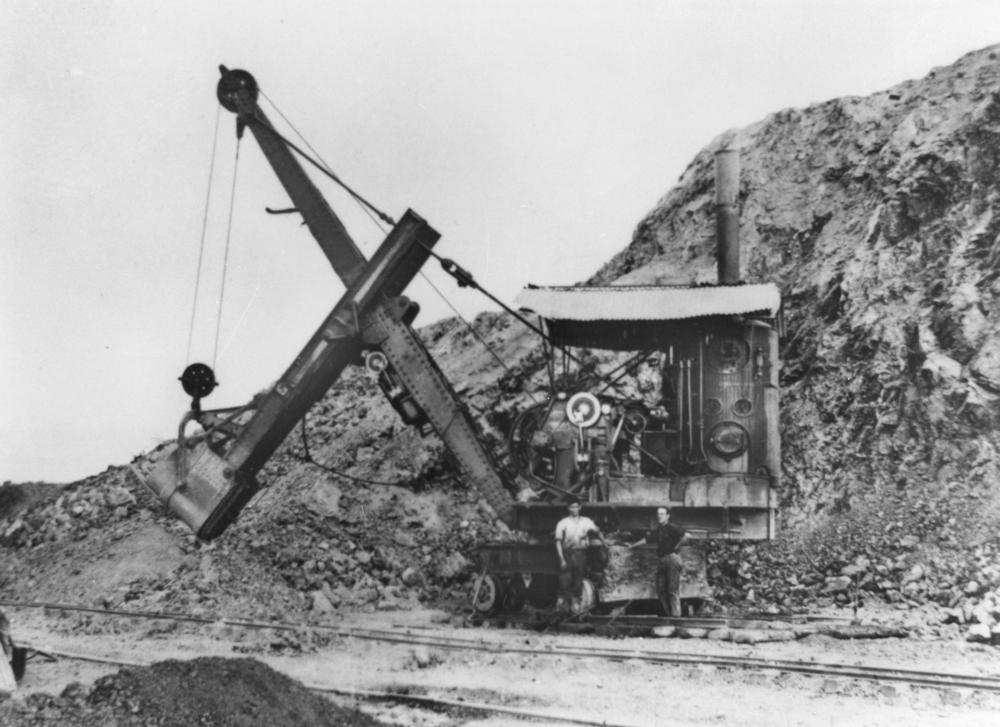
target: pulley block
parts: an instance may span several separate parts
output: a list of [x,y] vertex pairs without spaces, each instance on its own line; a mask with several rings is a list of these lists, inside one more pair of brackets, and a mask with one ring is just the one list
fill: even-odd
[[240,93],[248,94],[252,103],[256,103],[258,96],[258,87],[256,81],[249,72],[239,69],[229,70],[224,66],[220,66],[221,77],[217,86],[217,97],[221,105],[229,111],[234,113],[238,111],[236,99]]
[[187,366],[179,379],[185,392],[196,401],[210,394],[218,384],[213,371],[208,365],[201,363],[194,363]]

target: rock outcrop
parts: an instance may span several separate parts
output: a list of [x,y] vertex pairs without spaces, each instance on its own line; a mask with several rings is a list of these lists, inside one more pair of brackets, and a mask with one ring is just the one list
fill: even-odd
[[[877,602],[962,626],[975,625],[976,639],[990,636],[1000,615],[998,425],[1000,380],[1000,50],[1000,45],[968,54],[952,65],[871,96],[836,99],[802,109],[784,109],[746,128],[723,133],[697,155],[676,184],[637,227],[632,242],[592,277],[594,283],[711,282],[715,279],[713,154],[722,147],[741,148],[742,279],[777,282],[784,293],[781,536],[773,543],[712,548],[710,576],[720,601],[777,609],[828,603],[850,607]],[[233,615],[325,613],[347,605],[390,609],[418,599],[445,600],[464,595],[477,543],[503,533],[476,495],[457,482],[442,444],[405,429],[362,373],[346,375],[314,408],[306,422],[312,463],[297,431],[264,469],[265,490],[228,534],[208,547],[195,541],[119,469],[39,496],[30,506],[0,513],[0,587],[13,596],[80,597],[54,568],[72,553],[104,553],[123,537],[160,548],[156,529],[176,537],[178,552],[162,551],[174,568],[87,598],[114,603],[227,609]],[[468,327],[452,319],[422,329],[434,355],[502,454],[502,431],[543,385],[542,362],[532,333],[504,314],[482,314]]]

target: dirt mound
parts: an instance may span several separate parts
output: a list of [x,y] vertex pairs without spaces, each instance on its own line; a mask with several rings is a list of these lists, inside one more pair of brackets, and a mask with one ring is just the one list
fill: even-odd
[[25,483],[19,484],[5,481],[0,487],[0,518],[13,520],[19,516],[22,512],[56,496],[63,489],[62,485],[43,483]]
[[340,707],[260,662],[252,659],[199,658],[189,661],[166,661],[140,668],[127,668],[98,680],[89,692],[78,684],[72,684],[58,697],[41,694],[32,695],[22,702],[0,703],[0,725],[84,727],[188,727],[192,725],[239,727],[272,727],[276,725],[379,727],[382,723],[355,710]]
[[[769,544],[712,546],[710,577],[719,602],[778,609],[882,603],[894,610],[932,609],[930,619],[977,627],[981,641],[1000,633],[998,457],[1000,446],[1000,131],[999,46],[972,53],[948,67],[868,97],[836,99],[803,109],[785,109],[745,129],[725,134],[699,153],[676,185],[637,227],[633,241],[591,283],[707,282],[715,278],[713,152],[724,145],[741,146],[741,231],[745,280],[777,282],[782,288],[786,329],[781,384],[783,469],[778,541]],[[303,430],[292,434],[260,473],[264,488],[222,539],[201,544],[121,467],[46,494],[28,508],[19,490],[16,511],[0,505],[0,588],[10,597],[291,620],[349,609],[408,609],[418,600],[444,606],[467,598],[477,544],[506,535],[474,493],[458,480],[442,442],[407,429],[364,372],[351,368],[311,410]],[[420,330],[432,354],[502,456],[502,436],[516,411],[530,404],[545,380],[537,337],[507,315],[488,313],[472,322],[444,321]],[[106,578],[120,558],[128,581]],[[479,342],[486,339],[506,368]]]

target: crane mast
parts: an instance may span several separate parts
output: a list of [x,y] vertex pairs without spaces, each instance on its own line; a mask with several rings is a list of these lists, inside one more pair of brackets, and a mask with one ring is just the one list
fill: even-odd
[[[366,259],[322,195],[309,178],[285,139],[277,133],[257,103],[258,86],[249,72],[219,67],[222,75],[216,93],[221,104],[236,115],[238,135],[249,129],[293,203],[347,290],[280,380],[243,408],[218,412],[201,412],[197,402],[182,421],[177,441],[158,461],[145,483],[203,539],[211,539],[222,533],[259,489],[256,474],[314,402],[321,398],[349,364],[360,362],[364,353],[377,354],[380,382],[391,381],[394,386],[382,385],[394,406],[412,423],[429,424],[453,454],[464,478],[484,496],[502,520],[513,521],[513,500],[489,451],[484,447],[474,421],[410,325],[418,308],[401,293],[420,269],[440,235],[411,209],[395,225],[371,260]],[[193,419],[205,429],[202,434],[186,438],[184,428]]]

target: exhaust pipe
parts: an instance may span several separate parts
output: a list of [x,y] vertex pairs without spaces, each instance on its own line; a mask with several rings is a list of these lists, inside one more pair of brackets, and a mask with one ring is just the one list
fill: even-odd
[[718,284],[723,285],[734,285],[740,283],[740,260],[738,204],[739,186],[739,153],[737,149],[726,148],[716,152],[715,160],[716,208],[716,225],[718,272]]

